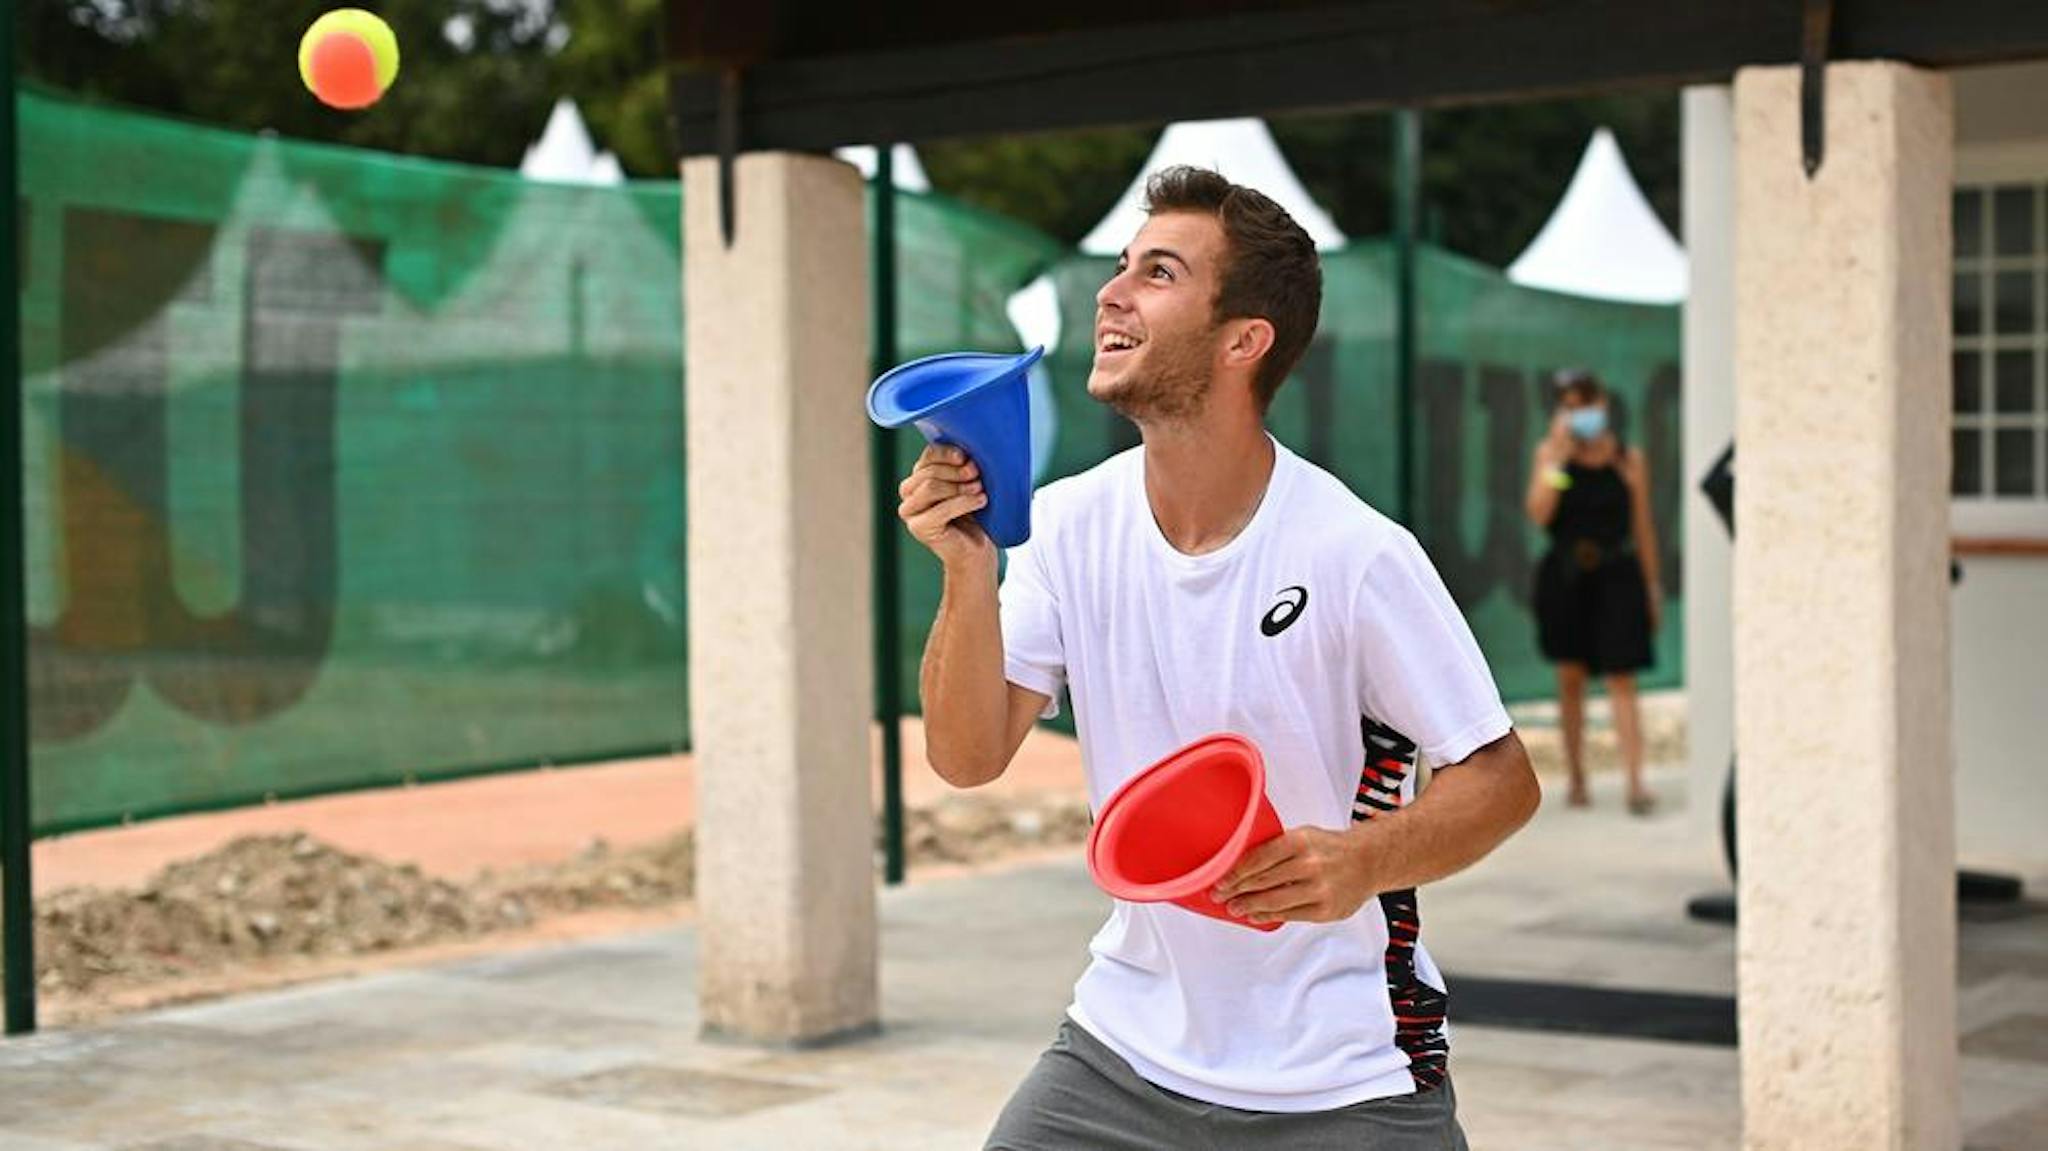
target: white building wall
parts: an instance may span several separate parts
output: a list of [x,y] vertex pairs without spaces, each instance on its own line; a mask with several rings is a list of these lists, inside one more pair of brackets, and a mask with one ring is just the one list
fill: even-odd
[[2048,704],[2048,557],[2001,557],[1961,556],[1965,576],[1953,594],[1953,702],[1958,758],[1957,787],[1958,850],[1966,865],[2040,875],[2048,866],[2048,745],[2035,726]]
[[1682,103],[1682,231],[1691,273],[1683,321],[1683,426],[1685,642],[1688,709],[1688,779],[1692,819],[1703,841],[1718,846],[1719,800],[1733,749],[1733,700],[1730,536],[1698,484],[1732,440],[1735,416],[1733,368],[1733,136],[1731,95],[1728,86],[1700,86],[1686,89]]
[[[2031,506],[1957,507],[1952,525],[1963,579],[1952,594],[1952,679],[1957,767],[1957,846],[1964,865],[2040,876],[2048,866],[2048,753],[2031,722],[2048,704],[2048,500]],[[1686,490],[1687,689],[1689,702],[1688,778],[1694,823],[1703,843],[1718,848],[1719,797],[1733,743],[1729,543],[1718,519],[1698,491],[1698,483],[1730,440],[1735,414],[1729,355],[1733,339],[1729,287],[1732,275],[1732,131],[1726,86],[1688,88],[1684,100],[1684,239],[1693,275],[1685,319],[1684,467]],[[1959,70],[1951,74],[1956,107],[1957,183],[2048,182],[2048,63]]]
[[[1958,850],[1965,865],[2042,875],[2048,863],[2048,751],[2034,726],[2048,702],[2048,500],[1956,505],[1952,524],[1963,577],[1952,593],[1954,714],[1956,723]],[[1960,70],[1952,74],[1957,110],[1957,184],[2048,183],[2048,63]]]

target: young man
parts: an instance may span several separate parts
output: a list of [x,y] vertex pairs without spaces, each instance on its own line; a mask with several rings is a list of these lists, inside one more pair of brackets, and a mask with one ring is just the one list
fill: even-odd
[[[931,766],[954,786],[974,787],[1000,776],[1036,718],[1054,715],[1063,687],[1072,699],[1093,804],[1175,748],[1218,730],[1242,733],[1263,749],[1269,796],[1288,832],[1247,856],[1216,892],[1234,911],[1285,926],[1263,933],[1163,904],[1116,903],[1056,1038],[999,1118],[986,1147],[1003,1151],[1217,1147],[1463,1148],[1447,1066],[1444,982],[1420,942],[1415,888],[1477,862],[1533,814],[1539,789],[1470,632],[1414,538],[1268,436],[1262,418],[1273,395],[1310,342],[1321,302],[1321,271],[1309,236],[1271,200],[1209,171],[1177,167],[1148,184],[1148,220],[1097,297],[1096,356],[1087,390],[1138,424],[1143,445],[1036,494],[1032,540],[1011,552],[999,590],[995,547],[967,516],[985,502],[975,465],[955,449],[929,448],[901,487],[900,517],[944,563],[944,596],[926,648],[921,683]],[[1416,795],[1417,753],[1438,771]]]

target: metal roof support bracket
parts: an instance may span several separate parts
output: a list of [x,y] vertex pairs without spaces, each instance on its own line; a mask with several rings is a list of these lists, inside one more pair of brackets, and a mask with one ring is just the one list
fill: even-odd
[[740,68],[728,65],[721,71],[717,124],[717,136],[719,216],[722,239],[727,251],[733,246],[736,230],[735,177],[736,159],[740,149]]
[[1825,145],[1824,124],[1825,71],[1827,62],[1834,6],[1833,0],[1804,0],[1802,28],[1801,71],[1801,135],[1803,166],[1809,180],[1813,178],[1823,162]]

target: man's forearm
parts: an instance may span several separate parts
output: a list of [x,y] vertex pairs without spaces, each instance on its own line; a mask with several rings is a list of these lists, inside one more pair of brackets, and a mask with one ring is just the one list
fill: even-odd
[[1400,811],[1354,825],[1349,833],[1359,851],[1365,854],[1377,891],[1396,891],[1416,887],[1448,877],[1476,863],[1527,822],[1540,802],[1540,790],[1520,739],[1512,732],[1459,763],[1439,770],[1414,803]]
[[1004,746],[1008,712],[1008,687],[1005,679],[997,588],[993,571],[949,567],[946,571],[940,605],[926,645],[920,674],[928,759],[935,771],[955,787],[974,787],[1000,776],[1008,757]]

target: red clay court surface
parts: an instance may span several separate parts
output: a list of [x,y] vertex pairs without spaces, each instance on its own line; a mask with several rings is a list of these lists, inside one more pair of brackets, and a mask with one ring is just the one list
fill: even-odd
[[[68,886],[136,887],[169,862],[204,854],[239,836],[302,832],[345,851],[418,866],[430,875],[464,879],[487,867],[500,869],[567,859],[600,837],[616,848],[656,841],[695,823],[695,779],[693,757],[683,755],[571,768],[537,770],[408,788],[364,792],[169,819],[42,840],[33,847],[33,889],[40,895]],[[1056,733],[1035,729],[1003,778],[976,793],[1010,795],[1038,791],[1078,792],[1084,786],[1078,744]],[[927,806],[953,790],[925,766],[921,723],[904,721],[904,785],[907,806]],[[879,804],[879,766],[874,790]]]

